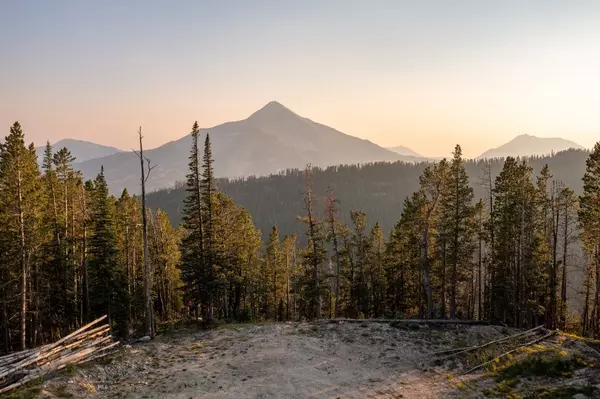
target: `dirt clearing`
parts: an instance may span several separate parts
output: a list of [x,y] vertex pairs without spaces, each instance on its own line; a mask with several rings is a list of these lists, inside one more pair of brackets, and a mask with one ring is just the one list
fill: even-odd
[[459,379],[453,378],[456,361],[432,367],[431,360],[437,351],[491,341],[511,333],[508,329],[492,326],[451,326],[435,327],[424,324],[400,327],[382,323],[332,323],[324,321],[317,323],[289,323],[254,325],[230,325],[210,331],[188,330],[158,337],[154,341],[125,348],[106,362],[78,368],[69,375],[57,376],[43,384],[41,397],[66,397],[57,395],[56,391],[67,392],[77,398],[271,398],[430,398],[481,397],[475,392],[470,392]]

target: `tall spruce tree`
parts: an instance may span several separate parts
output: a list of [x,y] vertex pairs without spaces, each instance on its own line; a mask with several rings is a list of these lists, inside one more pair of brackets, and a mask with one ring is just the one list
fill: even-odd
[[446,219],[444,223],[448,236],[448,244],[447,251],[449,255],[451,268],[450,275],[450,318],[456,318],[457,310],[457,289],[462,281],[467,276],[473,253],[473,234],[472,223],[474,215],[474,208],[472,203],[474,195],[473,189],[469,185],[468,176],[465,169],[460,145],[456,145],[451,163],[447,172],[441,206],[442,217]]
[[[586,251],[588,255],[590,280],[595,280],[596,284],[592,288],[588,282],[589,293],[585,295],[593,297],[591,311],[584,312],[584,327],[589,327],[594,336],[600,336],[600,326],[598,320],[600,317],[600,141],[595,145],[589,157],[586,162],[586,171],[583,178],[583,193],[580,197],[579,222],[581,227],[581,237]],[[588,302],[586,299],[586,308]]]
[[27,346],[30,304],[28,300],[31,296],[29,279],[31,272],[32,261],[36,258],[35,250],[39,243],[41,194],[41,186],[40,173],[33,144],[28,147],[25,146],[25,138],[20,123],[16,122],[10,127],[10,132],[0,147],[0,236],[2,240],[0,246],[0,251],[3,255],[2,259],[3,277],[7,277],[6,281],[19,281],[19,285],[11,288],[9,284],[2,290],[4,295],[3,302],[11,302],[15,296],[19,298],[19,346],[23,351]]
[[128,333],[127,306],[128,298],[125,289],[125,273],[119,261],[119,254],[114,220],[115,210],[115,201],[109,194],[103,167],[94,181],[94,190],[92,199],[91,234],[89,245],[89,265],[91,309],[95,316],[108,314],[110,322],[116,325],[119,333],[124,337]]
[[413,195],[412,202],[419,208],[419,217],[418,222],[420,233],[421,265],[426,303],[425,317],[430,318],[434,318],[434,302],[430,252],[434,235],[435,223],[436,217],[443,192],[447,169],[447,164],[444,160],[433,167],[428,166],[420,177],[420,190]]
[[218,267],[218,248],[215,244],[213,198],[215,191],[215,185],[213,165],[212,152],[209,134],[207,133],[205,138],[203,160],[203,169],[201,183],[201,197],[204,228],[204,262],[205,272],[203,277],[204,283],[203,285],[207,292],[206,308],[204,314],[206,323],[212,323],[214,316],[215,299],[220,295],[222,281],[216,277],[219,273]]
[[197,308],[206,297],[201,282],[205,275],[205,262],[204,223],[202,201],[202,192],[198,144],[199,130],[198,123],[195,122],[191,131],[192,143],[189,159],[189,171],[187,175],[186,186],[187,195],[184,200],[183,217],[183,227],[186,233],[181,242],[181,277],[186,287],[186,299],[195,313]]
[[312,275],[312,282],[309,290],[310,294],[311,311],[309,315],[317,319],[321,318],[322,306],[321,279],[320,269],[324,258],[323,237],[322,233],[319,228],[319,224],[314,207],[314,197],[312,177],[312,165],[307,165],[304,174],[305,179],[304,208],[307,215],[302,219],[308,226],[307,233],[308,247],[304,257],[310,265],[310,272]]
[[368,274],[370,291],[371,315],[376,318],[382,316],[384,311],[384,298],[386,289],[386,285],[384,269],[385,257],[385,242],[382,229],[380,225],[377,221],[370,231],[368,249]]

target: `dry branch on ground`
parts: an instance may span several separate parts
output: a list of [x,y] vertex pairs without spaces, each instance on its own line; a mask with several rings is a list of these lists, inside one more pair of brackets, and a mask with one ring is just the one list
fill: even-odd
[[112,341],[109,324],[89,329],[107,318],[103,316],[84,326],[59,340],[54,343],[28,350],[7,355],[0,358],[0,394],[21,386],[26,383],[41,377],[51,372],[58,371],[71,364],[80,364],[106,356],[120,343]]

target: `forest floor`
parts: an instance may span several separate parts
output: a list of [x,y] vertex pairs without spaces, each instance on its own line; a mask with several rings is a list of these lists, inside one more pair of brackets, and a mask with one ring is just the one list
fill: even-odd
[[[383,323],[367,322],[352,323],[324,321],[313,323],[236,324],[206,331],[185,329],[159,336],[153,341],[125,347],[109,358],[94,364],[74,368],[50,378],[40,386],[34,387],[36,396],[42,398],[163,398],[167,399],[214,398],[465,398],[492,397],[523,398],[599,398],[600,386],[599,354],[586,343],[560,336],[544,342],[505,363],[503,369],[480,371],[461,378],[460,373],[480,361],[476,359],[451,359],[434,366],[435,352],[487,342],[513,334],[514,330],[492,326],[470,326],[460,325],[435,327],[424,324],[401,327]],[[537,369],[527,362],[533,351],[547,357],[547,352],[557,349],[549,355],[553,373],[548,374],[548,364],[537,365]],[[27,398],[23,390],[13,394],[13,398]],[[541,367],[545,375],[538,375]]]

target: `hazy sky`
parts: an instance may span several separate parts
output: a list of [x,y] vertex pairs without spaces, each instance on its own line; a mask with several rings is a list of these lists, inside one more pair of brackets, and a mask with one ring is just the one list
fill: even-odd
[[484,1],[316,0],[288,1],[272,0],[176,1],[0,0],[0,126],[6,131],[16,119],[22,122],[28,139],[41,144],[69,136],[128,149],[136,144],[136,128],[142,124],[148,148],[184,136],[196,119],[203,128],[246,117],[271,100],[277,100],[299,114],[342,131],[386,146],[405,145],[428,156],[447,155],[458,141],[466,156],[475,156],[522,133],[569,138],[589,148],[600,138],[600,1]]

